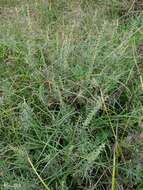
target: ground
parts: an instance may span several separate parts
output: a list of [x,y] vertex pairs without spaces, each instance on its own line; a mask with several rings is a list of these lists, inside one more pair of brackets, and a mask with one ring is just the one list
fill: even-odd
[[143,190],[143,184],[143,78],[143,11],[143,0],[43,0],[0,0],[0,190]]

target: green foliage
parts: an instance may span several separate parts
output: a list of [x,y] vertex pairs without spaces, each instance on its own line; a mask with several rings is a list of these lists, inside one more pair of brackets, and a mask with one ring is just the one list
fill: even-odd
[[[119,12],[124,8],[124,1],[95,1],[91,0],[73,1],[59,1],[34,0],[30,1],[0,1],[1,10],[0,53],[0,190],[33,190],[49,188],[53,190],[98,190],[116,188],[119,189],[142,189],[143,174],[142,167],[142,156],[140,152],[142,145],[140,134],[142,130],[142,67],[140,63],[142,59],[142,15],[130,18],[125,24],[120,18]],[[122,22],[116,22],[118,18]]]

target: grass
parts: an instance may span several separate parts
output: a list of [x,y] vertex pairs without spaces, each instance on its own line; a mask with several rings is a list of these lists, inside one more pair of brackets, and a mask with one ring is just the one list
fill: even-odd
[[57,0],[50,1],[42,0],[21,1],[15,0],[0,0],[0,190],[7,190],[121,190],[143,190],[143,184],[142,144],[143,116],[143,82],[142,77],[143,45],[142,41],[143,27],[143,16],[140,1],[109,1],[79,0],[75,1]]

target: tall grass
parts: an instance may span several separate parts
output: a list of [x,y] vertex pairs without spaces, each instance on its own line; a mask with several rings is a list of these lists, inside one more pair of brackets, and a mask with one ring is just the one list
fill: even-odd
[[[27,190],[45,189],[52,190],[85,190],[133,189],[142,190],[142,155],[141,151],[142,145],[141,133],[142,129],[142,51],[141,46],[142,35],[141,14],[128,19],[127,24],[120,20],[120,14],[113,10],[117,8],[122,11],[123,3],[118,1],[113,2],[85,0],[81,1],[57,1],[36,0],[30,1],[0,1],[1,10],[0,21],[0,186],[2,190],[14,189]],[[109,10],[106,3],[112,5]]]

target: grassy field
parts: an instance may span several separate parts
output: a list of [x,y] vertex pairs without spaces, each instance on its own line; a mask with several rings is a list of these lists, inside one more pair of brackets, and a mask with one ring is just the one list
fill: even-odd
[[0,190],[143,190],[143,75],[143,0],[0,0]]

